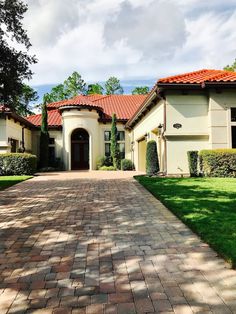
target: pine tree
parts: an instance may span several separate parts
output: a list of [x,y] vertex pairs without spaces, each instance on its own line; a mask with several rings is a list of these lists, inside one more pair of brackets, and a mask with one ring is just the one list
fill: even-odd
[[49,159],[49,141],[48,124],[47,117],[48,119],[47,110],[47,106],[45,102],[42,107],[42,121],[41,125],[40,144],[40,167],[43,168],[48,167]]
[[113,163],[113,165],[117,170],[119,167],[120,159],[119,154],[120,156],[119,149],[117,139],[118,134],[116,124],[116,116],[114,113],[112,116],[111,137],[111,155]]

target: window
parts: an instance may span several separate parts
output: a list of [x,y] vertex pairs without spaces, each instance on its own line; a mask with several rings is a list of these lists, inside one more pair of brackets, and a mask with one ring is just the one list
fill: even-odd
[[[117,137],[118,145],[120,153],[120,158],[123,159],[125,158],[125,131],[118,131]],[[106,131],[104,132],[105,150],[105,156],[109,157],[111,154],[111,133],[110,131]]]
[[231,122],[236,122],[236,108],[231,108]]
[[232,126],[231,128],[232,132],[231,131],[232,137],[232,148],[236,148],[236,126]]

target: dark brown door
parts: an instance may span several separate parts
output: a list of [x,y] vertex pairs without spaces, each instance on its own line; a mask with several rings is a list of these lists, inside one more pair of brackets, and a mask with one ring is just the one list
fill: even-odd
[[87,132],[83,129],[77,129],[72,133],[71,140],[71,169],[74,170],[85,170],[89,169],[89,136]]

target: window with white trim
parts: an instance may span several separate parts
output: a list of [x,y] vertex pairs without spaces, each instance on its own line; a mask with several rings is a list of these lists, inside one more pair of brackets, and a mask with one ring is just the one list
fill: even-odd
[[236,107],[233,107],[230,109],[231,113],[231,120],[230,118],[231,122],[231,146],[232,148],[236,148]]
[[[120,158],[123,159],[125,158],[125,131],[118,131],[117,136],[117,140],[120,154]],[[105,131],[104,133],[105,151],[105,156],[109,157],[111,154],[111,131]]]

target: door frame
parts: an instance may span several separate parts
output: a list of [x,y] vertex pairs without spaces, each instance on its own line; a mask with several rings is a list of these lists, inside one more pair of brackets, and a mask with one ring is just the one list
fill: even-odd
[[[85,129],[80,127],[73,130],[70,135],[70,169],[73,170],[89,170],[90,168],[90,151],[91,153],[90,146],[90,135],[88,131]],[[73,149],[73,144],[77,144],[75,143],[81,144],[79,143],[83,144],[87,143],[88,145],[88,163],[87,167],[76,167],[75,168],[74,163],[72,159],[73,157],[73,153],[74,147]],[[80,130],[87,133],[87,139],[85,140],[72,140],[73,133]]]

